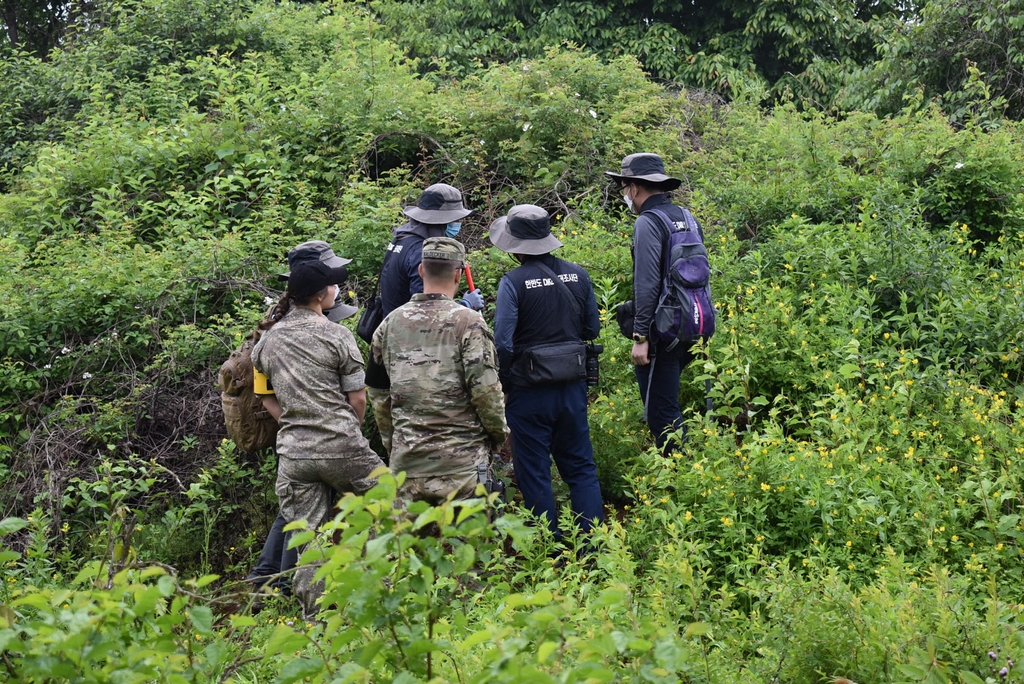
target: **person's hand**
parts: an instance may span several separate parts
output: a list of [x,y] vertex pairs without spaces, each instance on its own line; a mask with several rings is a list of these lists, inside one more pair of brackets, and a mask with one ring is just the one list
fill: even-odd
[[484,307],[484,300],[480,292],[479,288],[466,292],[460,303],[463,305],[476,311],[481,311]]
[[649,361],[648,353],[649,349],[649,342],[637,343],[635,342],[632,348],[631,354],[634,365],[641,366],[648,365]]

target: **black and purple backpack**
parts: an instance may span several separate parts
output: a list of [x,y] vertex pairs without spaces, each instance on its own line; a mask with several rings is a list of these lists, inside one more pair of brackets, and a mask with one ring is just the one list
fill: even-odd
[[668,343],[669,351],[682,342],[688,347],[699,340],[707,341],[715,332],[716,312],[712,302],[710,284],[710,266],[707,252],[696,220],[686,209],[682,209],[685,219],[683,223],[673,222],[662,210],[654,209],[648,211],[656,216],[670,229],[663,253],[661,296],[655,312],[651,335],[657,342]]

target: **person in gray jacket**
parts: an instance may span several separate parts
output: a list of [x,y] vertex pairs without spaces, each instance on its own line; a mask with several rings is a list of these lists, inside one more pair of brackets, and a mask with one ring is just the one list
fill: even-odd
[[[670,193],[681,185],[681,180],[667,175],[661,157],[652,153],[637,153],[624,157],[620,173],[604,172],[618,182],[624,201],[632,212],[638,215],[635,221],[632,242],[635,316],[633,322],[633,345],[631,354],[648,425],[658,447],[665,455],[680,444],[670,437],[677,434],[684,440],[686,431],[679,404],[680,379],[682,371],[694,358],[687,345],[678,345],[669,351],[667,343],[651,343],[652,324],[661,293],[663,278],[663,251],[668,239],[668,228],[652,214],[644,213],[656,208],[676,222],[686,221],[683,209],[673,204]],[[698,225],[702,239],[704,230]]]

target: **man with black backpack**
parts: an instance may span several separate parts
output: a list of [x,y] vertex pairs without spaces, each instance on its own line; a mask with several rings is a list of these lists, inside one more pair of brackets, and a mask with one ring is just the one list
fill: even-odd
[[495,323],[495,338],[501,383],[506,396],[505,416],[511,431],[512,452],[516,479],[527,509],[545,518],[556,538],[560,537],[551,480],[551,458],[569,489],[572,509],[584,531],[603,519],[603,505],[590,436],[587,414],[586,355],[597,350],[585,343],[597,337],[601,326],[596,300],[588,273],[581,266],[555,257],[550,253],[563,244],[551,234],[549,213],[539,206],[519,204],[490,226],[490,241],[499,249],[512,255],[521,265],[504,276],[499,285]]
[[681,180],[667,175],[661,157],[652,153],[637,153],[624,157],[620,173],[604,172],[619,183],[624,201],[632,212],[638,215],[634,225],[632,248],[634,288],[632,331],[633,346],[631,354],[648,425],[659,449],[666,455],[679,445],[672,436],[678,433],[685,442],[686,430],[679,404],[680,379],[682,371],[694,358],[690,346],[699,339],[708,339],[713,334],[715,313],[710,301],[709,270],[701,226],[686,209],[673,204],[669,193],[681,186]]
[[[418,270],[421,263],[423,242],[429,237],[445,237],[454,238],[461,232],[461,221],[474,212],[464,206],[462,193],[455,187],[441,182],[427,187],[421,194],[415,206],[408,206],[402,211],[410,220],[394,229],[392,239],[387,246],[377,285],[378,293],[360,319],[356,333],[369,344],[377,328],[386,316],[409,301],[413,295],[423,291],[423,282]],[[371,358],[367,361],[366,374],[369,401],[374,410],[375,417],[388,413],[382,402],[389,401],[389,382],[386,371]],[[465,293],[459,303],[476,311],[481,311],[485,305],[480,290],[476,289]],[[377,421],[385,445],[390,442],[391,425]]]

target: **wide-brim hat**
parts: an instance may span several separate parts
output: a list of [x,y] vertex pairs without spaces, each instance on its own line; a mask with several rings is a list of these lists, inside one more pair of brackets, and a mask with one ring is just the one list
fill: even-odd
[[561,242],[550,233],[550,217],[547,211],[536,205],[525,204],[512,207],[506,216],[499,218],[491,224],[489,234],[490,240],[499,249],[510,254],[539,255],[546,254],[562,246]]
[[634,180],[639,180],[658,185],[666,190],[674,190],[682,184],[682,180],[666,175],[663,160],[659,155],[652,153],[635,153],[627,156],[622,160],[621,173],[606,171],[605,175],[623,182]]
[[473,210],[464,208],[462,193],[456,188],[447,184],[439,183],[427,187],[421,194],[416,205],[407,207],[403,210],[404,214],[422,223],[437,225],[458,221],[473,213]]
[[315,240],[303,243],[291,249],[288,254],[289,273],[279,274],[279,279],[286,281],[288,292],[296,296],[309,296],[330,285],[337,285],[346,281],[348,275],[346,265],[352,261],[337,256],[326,241]]
[[357,307],[337,301],[334,306],[330,309],[322,311],[327,318],[333,322],[339,322],[351,317],[360,310]]

